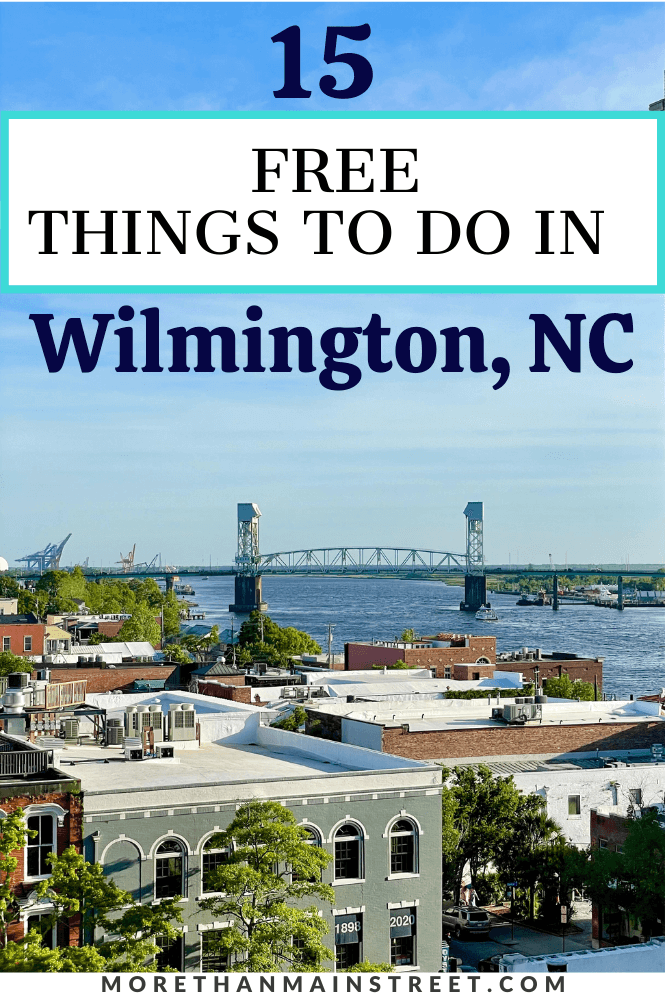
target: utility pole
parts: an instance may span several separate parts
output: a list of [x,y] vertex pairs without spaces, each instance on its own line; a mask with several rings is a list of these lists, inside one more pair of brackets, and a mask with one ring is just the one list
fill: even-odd
[[231,620],[231,635],[232,655],[232,659],[233,665],[235,668],[236,660],[236,653],[234,641],[234,618],[232,615]]
[[333,623],[328,623],[328,669],[332,671],[333,667],[332,638],[332,631],[337,625]]

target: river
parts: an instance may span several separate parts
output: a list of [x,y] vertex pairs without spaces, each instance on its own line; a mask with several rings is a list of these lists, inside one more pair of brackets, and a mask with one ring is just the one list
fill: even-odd
[[[604,658],[604,692],[619,698],[656,692],[665,685],[665,609],[628,609],[621,611],[585,605],[564,605],[555,612],[549,607],[516,607],[517,595],[491,595],[490,599],[499,616],[499,622],[483,623],[458,608],[464,590],[437,581],[263,576],[263,595],[269,606],[268,615],[282,626],[292,626],[310,633],[325,649],[328,622],[335,623],[333,649],[341,653],[344,642],[377,639],[390,640],[407,628],[414,628],[418,634],[433,634],[441,631],[495,635],[499,653],[525,647]],[[197,594],[193,599],[206,614],[206,622],[228,628],[231,620],[227,607],[233,600],[233,577],[186,577]],[[236,629],[243,618],[235,616]]]

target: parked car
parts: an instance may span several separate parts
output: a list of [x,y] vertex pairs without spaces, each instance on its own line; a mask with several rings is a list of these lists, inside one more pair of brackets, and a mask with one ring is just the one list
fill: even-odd
[[458,938],[465,934],[470,936],[487,938],[491,927],[491,920],[488,912],[477,907],[463,906],[455,906],[444,910],[442,917],[442,926],[444,935],[449,928],[453,935]]

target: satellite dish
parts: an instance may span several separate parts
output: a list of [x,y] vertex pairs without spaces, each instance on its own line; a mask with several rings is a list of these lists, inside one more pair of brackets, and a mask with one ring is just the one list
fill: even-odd
[[9,569],[9,565],[7,561],[4,557],[0,557],[0,572],[5,572]]

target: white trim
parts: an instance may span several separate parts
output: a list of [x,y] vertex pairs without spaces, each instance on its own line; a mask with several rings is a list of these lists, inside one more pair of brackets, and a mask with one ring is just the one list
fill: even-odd
[[28,805],[24,810],[24,816],[27,818],[37,815],[52,815],[57,821],[57,827],[62,828],[64,824],[64,817],[68,814],[68,810],[55,803],[45,803],[41,804]]
[[392,873],[386,876],[384,880],[396,880],[407,879],[420,878],[420,872],[414,872],[412,873]]
[[350,823],[357,826],[361,831],[363,840],[367,842],[370,838],[364,825],[358,820],[350,815],[347,814],[343,819],[335,823],[331,830],[327,843],[333,843],[336,831],[347,823]]
[[366,913],[366,908],[364,904],[360,906],[349,906],[342,908],[332,909],[332,916],[343,915],[350,915],[356,913]]
[[401,908],[415,907],[419,906],[419,899],[408,901],[403,900],[399,902],[389,902],[386,904],[388,909]]
[[160,843],[166,840],[173,839],[180,841],[186,849],[186,855],[189,856],[194,854],[187,840],[182,835],[174,833],[171,829],[165,834],[160,835],[153,843],[146,856],[146,860],[150,860],[154,858],[156,849]]
[[367,880],[364,878],[354,878],[350,879],[338,879],[334,880],[329,884],[333,887],[364,883]]
[[383,838],[389,838],[392,826],[398,821],[404,819],[411,821],[416,829],[419,835],[423,835],[423,830],[420,823],[416,817],[408,813],[406,810],[402,809],[399,814],[395,816],[387,823],[383,834]]
[[214,921],[213,923],[207,924],[197,924],[196,927],[197,932],[201,933],[214,930],[219,930],[234,926],[233,921]]
[[322,845],[326,842],[323,831],[318,825],[311,821],[306,819],[301,821],[297,825],[300,827],[306,827],[311,829],[317,833],[319,838],[320,844]]
[[[225,832],[219,826],[215,826],[213,830],[205,835],[199,840],[198,844],[194,853],[198,854],[202,854],[204,846],[211,837],[218,833]],[[216,848],[215,850],[225,850],[229,848]]]
[[100,857],[100,863],[104,865],[104,859],[110,847],[117,843],[129,843],[138,849],[140,860],[144,861],[148,860],[148,856],[144,854],[141,844],[131,838],[128,837],[121,833],[117,838],[106,845]]

